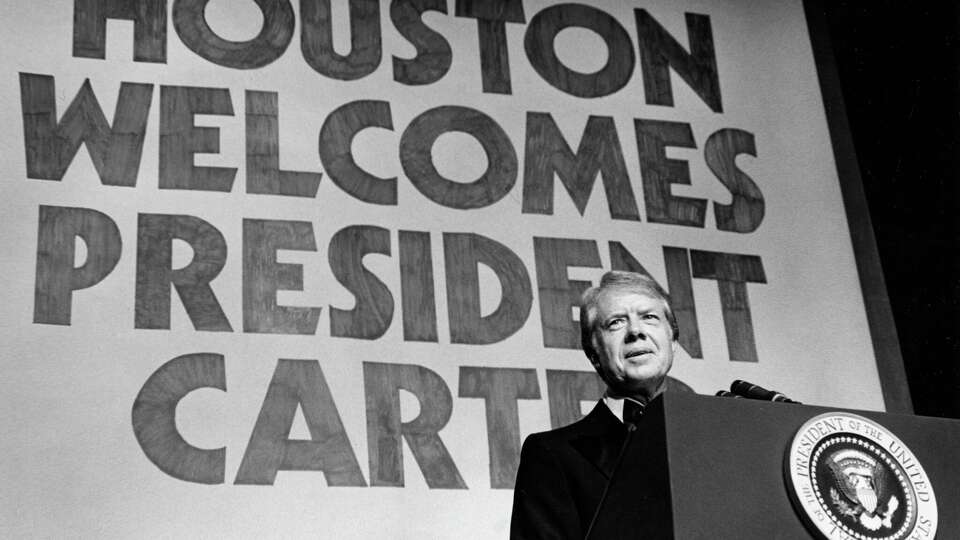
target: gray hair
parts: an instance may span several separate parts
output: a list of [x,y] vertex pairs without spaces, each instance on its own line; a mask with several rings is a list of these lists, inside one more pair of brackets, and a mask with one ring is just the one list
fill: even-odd
[[592,336],[596,315],[598,298],[602,292],[609,290],[619,290],[633,292],[661,300],[664,305],[665,315],[672,331],[673,340],[677,340],[680,334],[678,325],[670,304],[668,295],[660,285],[652,278],[645,274],[623,271],[609,271],[603,275],[599,285],[586,290],[582,296],[580,306],[580,317],[581,345],[586,355],[593,361],[596,355],[592,341]]

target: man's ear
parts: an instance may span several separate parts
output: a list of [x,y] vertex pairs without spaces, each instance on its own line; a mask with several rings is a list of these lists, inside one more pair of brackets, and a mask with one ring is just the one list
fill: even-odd
[[675,356],[676,355],[680,349],[679,341],[677,339],[673,339],[671,345],[672,352]]

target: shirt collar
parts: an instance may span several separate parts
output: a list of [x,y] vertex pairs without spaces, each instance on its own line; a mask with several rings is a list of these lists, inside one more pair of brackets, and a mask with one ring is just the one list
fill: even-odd
[[637,404],[642,408],[646,406],[636,399],[619,397],[610,395],[608,390],[603,397],[603,402],[607,407],[617,418],[623,424],[623,420],[624,400],[630,400]]

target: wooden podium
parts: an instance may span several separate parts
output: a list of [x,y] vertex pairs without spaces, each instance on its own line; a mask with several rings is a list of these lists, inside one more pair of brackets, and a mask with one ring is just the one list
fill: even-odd
[[640,538],[645,539],[805,539],[816,538],[805,525],[791,499],[783,465],[797,430],[813,417],[827,412],[848,411],[880,424],[904,443],[922,465],[935,493],[939,517],[936,538],[942,540],[960,538],[960,421],[936,418],[674,393],[669,393],[651,403],[629,443],[590,534],[590,539]]

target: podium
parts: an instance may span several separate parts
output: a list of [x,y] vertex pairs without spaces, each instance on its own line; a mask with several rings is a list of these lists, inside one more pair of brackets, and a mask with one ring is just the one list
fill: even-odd
[[628,444],[601,506],[589,539],[641,538],[646,539],[803,539],[818,538],[804,521],[791,494],[785,464],[796,433],[812,418],[828,412],[849,412],[879,424],[902,441],[923,468],[935,494],[938,518],[936,539],[960,538],[960,421],[926,417],[727,398],[668,392],[650,404]]

